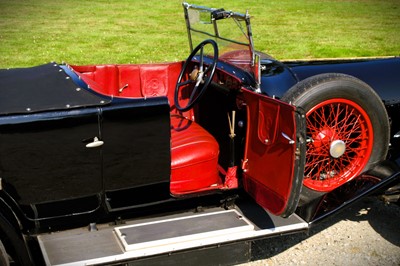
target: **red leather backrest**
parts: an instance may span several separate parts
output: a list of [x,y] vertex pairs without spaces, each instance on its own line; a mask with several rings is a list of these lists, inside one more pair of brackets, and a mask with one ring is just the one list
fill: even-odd
[[90,87],[100,93],[120,97],[152,97],[167,96],[172,107],[174,100],[174,92],[176,83],[182,66],[182,62],[173,62],[175,63],[124,65],[101,65],[79,66],[72,66]]

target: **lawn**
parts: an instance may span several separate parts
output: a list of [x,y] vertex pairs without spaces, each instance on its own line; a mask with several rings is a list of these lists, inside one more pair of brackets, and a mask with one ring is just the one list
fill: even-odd
[[[183,60],[189,53],[186,31],[182,10],[181,1],[126,0],[112,1],[105,0],[95,1],[69,0],[0,0],[0,68],[31,66],[53,61],[75,64],[134,63],[171,61]],[[252,19],[252,25],[256,49],[269,54],[279,59],[383,56],[400,55],[400,0],[352,0],[330,1],[326,0],[244,1],[206,1],[193,0],[194,4],[216,7],[222,7],[244,13],[248,9]]]

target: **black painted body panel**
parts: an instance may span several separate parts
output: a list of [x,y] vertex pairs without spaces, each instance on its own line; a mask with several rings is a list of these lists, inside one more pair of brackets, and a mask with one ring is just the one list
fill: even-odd
[[[102,135],[105,142],[103,149],[103,168],[104,188],[110,209],[126,208],[130,206],[169,199],[170,195],[169,191],[171,158],[170,157],[170,128],[169,105],[166,96],[158,99],[142,99],[142,104],[127,108],[123,105],[109,108],[107,107],[102,109]],[[120,200],[121,193],[124,195],[124,199]]]
[[373,88],[379,95],[386,105],[396,104],[400,103],[400,57],[398,58],[376,59],[367,59],[335,61],[325,61],[319,62],[317,61],[306,64],[288,63],[287,64],[295,74],[296,78],[299,80],[322,73],[341,73],[353,76],[363,81]]
[[[55,208],[53,213],[41,213],[39,205],[61,201],[86,197],[95,196],[101,192],[101,155],[99,150],[86,148],[82,140],[97,136],[99,131],[98,119],[99,111],[95,107],[80,112],[76,111],[62,111],[54,113],[44,113],[27,116],[14,116],[14,119],[5,119],[11,123],[7,124],[0,117],[0,174],[5,184],[5,190],[21,205],[29,219],[39,219],[54,216],[71,214],[65,209]],[[99,204],[95,204],[83,209],[77,207],[73,212],[92,211],[97,208]]]
[[[83,224],[87,224],[94,219],[92,215],[88,221],[80,218],[101,208],[127,208],[143,203],[142,195],[156,193],[158,201],[169,200],[170,156],[170,135],[169,103],[165,96],[148,99],[135,99],[130,101],[115,99],[106,106],[48,112],[42,112],[26,115],[0,116],[0,174],[6,196],[10,202],[14,202],[22,220],[36,221],[36,226],[54,226],[58,223],[65,223],[60,217],[75,216]],[[96,137],[104,142],[103,146],[87,149],[86,144],[92,141]],[[113,202],[115,191],[124,191],[125,201],[117,200]],[[146,200],[151,201],[153,197],[148,196]]]
[[307,61],[280,62],[271,60],[265,60],[261,63],[267,67],[262,73],[262,81],[261,88],[263,92],[270,96],[274,95],[279,98],[296,83],[309,77],[324,73],[341,73],[353,76],[365,82],[373,88],[383,100],[385,105],[400,104],[400,57],[376,59],[362,59]]

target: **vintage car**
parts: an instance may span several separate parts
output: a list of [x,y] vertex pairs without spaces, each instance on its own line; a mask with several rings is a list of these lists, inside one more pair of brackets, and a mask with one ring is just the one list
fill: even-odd
[[0,69],[0,259],[3,264],[15,263],[21,265],[107,265],[174,263],[231,264],[248,261],[251,240],[307,230],[310,226],[365,196],[376,194],[387,202],[399,202],[399,170],[398,166],[400,126],[398,118],[400,103],[400,57],[343,60],[295,61],[281,62],[254,49],[249,15],[183,3],[191,54],[182,62],[120,65],[112,64],[82,66],[52,63],[28,68]]

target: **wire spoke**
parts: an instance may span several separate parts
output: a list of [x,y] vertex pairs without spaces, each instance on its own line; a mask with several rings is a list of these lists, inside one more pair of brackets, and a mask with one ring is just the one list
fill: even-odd
[[[365,165],[370,143],[369,137],[371,133],[371,130],[367,123],[369,117],[363,115],[363,110],[354,102],[344,99],[330,99],[318,104],[306,114],[307,134],[307,139],[313,140],[307,142],[307,146],[305,172],[305,184],[315,189],[332,189],[338,186],[360,172]],[[345,145],[345,149],[339,158],[335,158],[331,156],[331,144],[337,140],[341,140]]]

